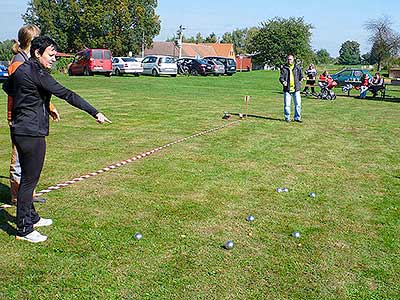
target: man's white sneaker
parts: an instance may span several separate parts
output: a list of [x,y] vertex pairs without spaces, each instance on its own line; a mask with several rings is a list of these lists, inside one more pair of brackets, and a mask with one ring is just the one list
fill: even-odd
[[36,231],[34,231],[29,234],[25,236],[18,236],[17,234],[16,239],[19,240],[24,240],[32,243],[36,243],[43,242],[47,240],[47,236],[43,235]]
[[48,219],[40,218],[38,222],[33,225],[33,227],[39,227],[48,226],[52,225],[53,222],[52,219]]

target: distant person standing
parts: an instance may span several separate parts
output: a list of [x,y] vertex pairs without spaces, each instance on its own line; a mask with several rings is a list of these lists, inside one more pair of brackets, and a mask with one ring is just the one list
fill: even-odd
[[294,108],[294,122],[302,122],[301,117],[301,97],[300,93],[301,89],[301,82],[303,78],[302,70],[300,66],[295,63],[294,55],[290,54],[287,57],[287,64],[281,67],[280,77],[279,79],[283,87],[284,97],[284,117],[286,122],[290,122],[291,104],[291,99],[293,96]]
[[312,95],[316,96],[315,89],[315,84],[317,73],[317,71],[314,65],[315,64],[310,64],[308,68],[305,72],[306,78],[307,79],[305,87],[303,91],[304,94],[308,95],[308,90],[310,87]]

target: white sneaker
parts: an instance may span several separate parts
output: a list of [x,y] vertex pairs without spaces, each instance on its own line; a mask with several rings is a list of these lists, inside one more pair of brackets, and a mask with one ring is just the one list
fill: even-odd
[[32,243],[36,243],[43,242],[47,240],[47,236],[43,235],[36,231],[34,231],[29,234],[25,236],[18,236],[17,234],[16,239],[19,240],[24,240]]
[[52,219],[48,219],[40,218],[38,222],[33,225],[33,227],[39,227],[48,226],[52,225],[53,222]]

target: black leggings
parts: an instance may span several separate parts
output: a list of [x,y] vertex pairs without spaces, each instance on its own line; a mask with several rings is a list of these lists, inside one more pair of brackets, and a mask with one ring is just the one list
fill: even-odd
[[17,197],[17,212],[16,217],[17,235],[24,236],[30,233],[34,230],[32,225],[39,221],[40,217],[35,210],[33,203],[33,194],[40,177],[45,157],[46,147],[45,137],[34,137],[28,136],[12,135],[13,143],[16,145],[19,156],[21,168],[21,179]]

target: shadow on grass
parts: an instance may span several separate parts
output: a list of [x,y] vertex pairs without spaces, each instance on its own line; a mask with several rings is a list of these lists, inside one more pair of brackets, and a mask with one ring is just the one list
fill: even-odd
[[[284,121],[284,119],[274,118],[265,116],[250,114],[246,115],[249,117],[263,119],[277,121]],[[236,116],[243,115],[245,114],[235,113],[231,113],[229,112],[230,115],[234,115]]]
[[352,98],[359,100],[364,100],[381,102],[385,102],[400,103],[400,97],[395,97],[388,95],[383,99],[382,97],[376,97],[366,96],[366,98],[364,99],[359,99],[359,95],[351,95],[344,94],[340,95],[337,95],[341,97]]
[[[9,186],[5,185],[2,183],[0,183],[0,202],[8,204],[11,204],[11,195]],[[8,179],[10,177],[6,177],[2,176],[0,178],[6,178]]]
[[8,213],[9,212],[4,209],[0,210],[0,230],[1,230],[5,232],[9,235],[16,235],[16,230],[12,225],[11,227],[10,223],[14,223],[15,225],[16,219],[13,215],[12,215]]

